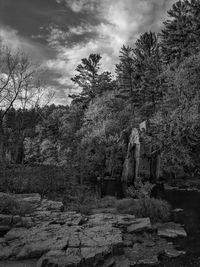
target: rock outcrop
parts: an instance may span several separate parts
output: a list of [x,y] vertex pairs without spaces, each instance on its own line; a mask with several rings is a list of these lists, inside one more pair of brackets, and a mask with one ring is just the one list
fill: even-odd
[[[68,267],[78,266],[82,267],[97,266],[121,266],[155,266],[159,264],[159,256],[164,255],[168,257],[177,257],[184,253],[175,249],[172,244],[158,235],[165,236],[163,233],[173,232],[176,228],[176,234],[183,234],[184,229],[177,225],[173,224],[164,225],[164,230],[160,224],[158,227],[152,226],[149,218],[136,218],[132,215],[101,213],[87,216],[74,212],[63,212],[63,206],[61,202],[57,202],[46,200],[42,200],[38,194],[32,195],[23,195],[17,196],[18,200],[31,204],[31,212],[26,214],[0,214],[0,229],[2,237],[0,239],[0,261],[20,261],[30,259],[38,259],[37,266],[42,267],[55,266],[59,267],[63,266]],[[173,225],[173,231],[169,231]]]

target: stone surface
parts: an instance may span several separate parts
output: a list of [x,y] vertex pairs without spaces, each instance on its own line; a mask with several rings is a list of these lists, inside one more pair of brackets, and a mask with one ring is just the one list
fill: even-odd
[[[142,266],[157,266],[159,262],[158,258],[160,254],[172,258],[182,255],[184,252],[176,250],[171,243],[157,235],[156,231],[152,231],[153,227],[149,218],[137,218],[133,215],[119,214],[108,210],[90,216],[86,216],[75,212],[63,212],[63,203],[52,201],[45,199],[41,199],[40,195],[36,194],[23,194],[16,197],[18,200],[28,203],[31,207],[31,212],[27,214],[4,215],[0,215],[0,234],[2,228],[2,236],[0,239],[0,262],[7,262],[11,260],[16,263],[31,259],[38,260],[37,267],[43,266],[70,267],[76,266],[83,267],[90,266],[109,267],[114,266],[119,267]],[[169,223],[156,226],[161,236],[184,235],[184,229],[179,225]]]
[[143,231],[147,231],[152,229],[151,227],[151,223],[149,218],[143,218],[139,219],[135,219],[135,221],[131,225],[127,227],[127,232],[130,233],[134,233]]
[[180,256],[184,254],[184,253],[185,252],[176,250],[173,246],[173,244],[164,239],[158,237],[157,235],[153,234],[154,235],[151,234],[147,235],[141,235],[134,244],[133,247],[129,247],[124,249],[126,258],[130,261],[132,267],[133,266],[159,266],[160,263],[158,259],[159,255],[163,255],[169,258],[175,258]]
[[10,230],[10,226],[8,225],[0,225],[0,237],[2,237]]
[[43,200],[42,200],[40,208],[37,210],[41,209],[40,210],[46,211],[44,210],[49,211],[63,211],[64,209],[63,203],[61,202],[53,201],[45,199]]
[[186,237],[187,235],[187,234],[183,227],[179,224],[174,223],[172,222],[168,222],[170,223],[166,223],[164,224],[158,225],[158,235],[164,237],[171,238],[175,238],[179,236],[181,236]]
[[8,215],[0,214],[0,225],[10,225],[12,221],[12,215]]

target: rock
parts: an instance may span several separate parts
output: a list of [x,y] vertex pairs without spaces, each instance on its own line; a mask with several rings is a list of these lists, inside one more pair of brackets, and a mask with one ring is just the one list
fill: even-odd
[[66,252],[60,251],[51,251],[42,257],[37,263],[37,267],[46,267],[55,266],[60,267],[58,266],[73,267],[80,266],[81,262],[81,257],[77,255],[67,255]]
[[38,258],[50,251],[64,250],[68,252],[73,249],[73,251],[81,249],[81,257],[85,259],[93,257],[95,258],[103,253],[103,255],[112,254],[119,254],[123,253],[123,243],[121,230],[111,225],[100,225],[96,226],[86,225],[82,226],[74,225],[70,226],[66,224],[61,225],[59,224],[50,224],[45,222],[44,223],[28,229],[24,228],[12,228],[5,236],[5,243],[9,244],[9,246],[2,247],[0,255],[0,260],[6,259],[11,257],[18,260],[22,260],[32,258]]
[[13,222],[12,220],[13,224],[16,224],[20,222],[21,220],[21,216],[17,215],[16,215],[14,216],[13,217]]
[[38,259],[37,267],[44,266],[70,267],[77,266],[90,266],[109,267],[114,266],[119,267],[142,266],[158,266],[158,255],[164,255],[170,258],[178,257],[184,253],[176,250],[173,245],[157,235],[157,228],[161,236],[185,235],[184,229],[179,225],[171,223],[158,225],[154,232],[149,218],[137,218],[133,215],[122,214],[118,214],[109,210],[99,210],[98,213],[87,217],[79,213],[73,212],[63,212],[63,203],[45,199],[41,200],[40,194],[23,194],[17,196],[13,195],[11,199],[17,199],[17,206],[13,208],[20,210],[20,203],[24,205],[24,211],[29,207],[28,213],[18,213],[22,215],[0,215],[0,234],[3,236],[0,239],[0,261],[5,260],[23,261],[31,258]]
[[27,203],[29,203],[33,209],[36,209],[40,204],[42,199],[40,195],[41,194],[35,193],[31,194],[16,194],[15,197],[19,199],[21,199]]
[[176,258],[180,256],[185,255],[186,253],[185,251],[181,251],[177,250],[172,247],[173,248],[166,248],[164,251],[164,255],[168,257],[169,258]]
[[129,262],[128,258],[123,255],[124,256],[116,256],[114,257],[115,261],[115,267],[130,267],[131,265],[130,264],[130,260]]
[[132,249],[130,248],[129,248],[125,250],[125,254],[128,259],[130,262],[130,266],[158,266],[160,262],[159,262],[157,254],[157,251],[153,251],[149,249],[148,249],[140,244],[135,244]]
[[117,214],[117,212],[116,208],[99,208],[97,209],[92,209],[91,212],[93,214],[105,213],[108,214],[108,213],[113,214]]
[[164,255],[169,258],[173,258],[181,256],[184,252],[176,250],[171,242],[169,242],[166,240],[158,237],[157,235],[153,234],[144,234],[146,235],[141,234],[140,237],[137,233],[137,240],[134,244],[133,247],[129,247],[125,248],[124,247],[125,255],[131,263],[130,267],[131,266],[159,266],[159,257],[160,255]]
[[12,221],[12,215],[6,215],[0,214],[0,225],[10,225]]
[[131,262],[131,266],[132,266],[140,267],[138,266],[146,267],[144,266],[148,267],[152,266],[153,267],[159,266],[160,262],[161,261],[159,261],[157,256],[151,256],[153,257],[149,257],[148,259],[143,259],[139,260],[136,262]]
[[117,227],[123,227],[128,226],[134,223],[135,223],[136,220],[134,215],[130,215],[116,214],[112,214],[108,213],[108,214],[101,213],[99,214],[91,215],[89,219],[88,224],[94,225],[92,226],[99,225],[110,224]]
[[93,266],[112,267],[115,262],[114,258],[111,255],[111,251],[110,249],[106,247],[100,248],[96,247],[98,248],[85,248],[81,249],[77,248],[69,249],[66,251],[51,251],[43,256],[37,263],[37,267],[47,266],[55,266],[59,267],[63,266],[68,267],[72,267],[83,266],[82,262],[83,264],[84,262],[84,266]]
[[142,218],[140,219],[135,219],[134,223],[127,227],[127,232],[130,233],[134,233],[138,232],[151,230],[151,223],[149,218]]
[[21,219],[21,223],[22,227],[29,228],[33,226],[34,226],[34,225],[33,221],[31,217],[22,217]]
[[64,210],[64,206],[62,202],[48,200],[46,199],[42,200],[42,201],[40,209],[44,211],[46,210],[47,211],[62,211]]
[[99,226],[89,229],[83,229],[83,232],[77,232],[72,234],[68,242],[68,246],[66,251],[51,251],[44,255],[38,262],[38,266],[51,266],[55,263],[55,266],[81,266],[81,262],[85,262],[85,266],[95,266],[101,263],[106,267],[112,266],[114,262],[112,257],[108,259],[108,256],[112,256],[113,253],[118,253],[119,251],[115,249],[122,247],[122,241],[121,234],[119,235],[120,231],[111,227],[110,228]]
[[173,221],[179,223],[177,222],[181,223],[179,222],[184,222],[184,210],[182,209],[177,209],[179,208],[172,210]]
[[168,222],[170,223],[165,223],[158,226],[158,235],[163,237],[170,238],[175,238],[179,236],[186,237],[187,235],[187,234],[183,227],[179,224],[174,223],[172,222]]
[[10,229],[10,226],[6,225],[1,225],[0,228],[0,237],[4,236]]

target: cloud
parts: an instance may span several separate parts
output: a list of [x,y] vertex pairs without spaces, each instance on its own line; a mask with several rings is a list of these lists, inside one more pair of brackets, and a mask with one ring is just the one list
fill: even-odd
[[97,0],[56,0],[56,1],[61,3],[62,2],[66,2],[66,5],[71,8],[73,12],[79,13],[80,11],[84,11],[88,12],[95,11],[98,9],[99,1]]
[[[88,57],[90,53],[100,53],[102,57],[102,63],[103,69],[114,73],[115,65],[118,60],[119,52],[122,46],[128,44],[133,46],[140,34],[146,31],[159,31],[162,25],[162,22],[166,16],[166,12],[174,1],[175,0],[102,0],[59,0],[59,2],[66,2],[66,5],[71,8],[72,11],[78,13],[87,13],[89,12],[99,19],[100,23],[96,25],[82,24],[77,27],[71,27],[64,38],[64,32],[60,33],[60,37],[67,40],[67,45],[62,45],[61,42],[57,45],[57,58],[47,62],[48,67],[60,73],[61,75],[57,80],[61,85],[70,87],[70,92],[76,90],[70,78],[74,76],[76,67],[84,57]],[[94,34],[90,38],[77,43],[72,42],[74,35],[81,35],[89,32]],[[54,36],[59,35],[58,30]]]
[[12,52],[19,50],[23,51],[26,54],[35,62],[40,62],[45,59],[43,48],[41,46],[37,45],[33,42],[32,42],[28,39],[19,35],[18,31],[8,26],[0,26],[0,39],[3,45],[6,46],[11,49]]
[[[34,59],[43,60],[43,66],[48,69],[48,83],[57,89],[57,104],[60,97],[60,102],[63,103],[66,101],[68,94],[77,90],[70,78],[75,75],[75,70],[81,59],[87,57],[92,53],[100,53],[102,57],[102,70],[107,70],[114,73],[115,65],[118,60],[120,50],[123,44],[133,46],[140,34],[146,31],[159,31],[162,25],[162,22],[166,16],[166,12],[175,0],[55,0],[58,5],[65,3],[69,23],[64,26],[61,23],[57,22],[60,26],[56,25],[52,26],[52,24],[48,27],[49,33],[46,39],[48,46],[46,49],[51,49],[55,55],[49,59],[41,48],[39,41],[44,37],[39,33],[31,36],[33,40],[20,36],[18,32],[10,27],[0,26],[0,38],[4,40],[13,49],[20,47]],[[46,26],[41,25],[40,30],[46,29]],[[74,17],[78,19],[74,23]],[[64,4],[60,7],[64,8]]]

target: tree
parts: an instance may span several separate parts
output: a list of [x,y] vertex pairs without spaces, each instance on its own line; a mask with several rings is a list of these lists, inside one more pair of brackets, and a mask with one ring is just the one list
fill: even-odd
[[76,71],[79,73],[70,79],[82,90],[79,94],[74,95],[70,96],[76,101],[83,101],[87,104],[89,100],[95,96],[97,89],[98,81],[98,77],[100,65],[101,56],[98,54],[90,54],[88,58],[84,58],[80,61],[83,62],[77,66]]
[[154,32],[146,32],[142,34],[136,42],[134,50],[133,49],[134,55],[134,76],[137,95],[138,108],[140,109],[140,112],[143,116],[142,120],[149,118],[155,112],[156,108],[162,99],[162,91],[161,84],[160,75],[162,71],[162,66],[160,53],[160,49],[157,36]]
[[134,103],[135,99],[134,84],[134,69],[133,50],[131,47],[127,46],[123,46],[120,51],[120,55],[119,58],[120,62],[116,65],[116,70],[117,78],[119,86],[119,89],[117,97],[122,98],[127,100],[130,105],[131,116],[135,117],[134,116]]
[[168,11],[169,19],[164,22],[164,28],[160,34],[161,38],[161,44],[163,56],[163,59],[166,64],[170,64],[176,61],[179,63],[184,60],[184,58],[189,56],[200,51],[200,39],[199,35],[200,31],[200,2],[197,0],[190,0],[192,1],[187,0],[181,1],[180,0],[173,4],[172,8]]
[[121,97],[127,100],[131,107],[131,117],[134,117],[135,123],[137,120],[138,110],[141,118],[138,120],[144,120],[151,116],[159,102],[162,99],[161,82],[159,77],[161,73],[162,69],[158,39],[155,33],[150,32],[146,33],[142,34],[136,42],[134,49],[128,46],[128,47],[123,46],[120,52],[120,62],[116,66],[116,70],[119,83],[119,93],[118,97]]
[[[41,82],[38,78],[36,67],[31,62],[28,57],[21,52],[20,51],[12,53],[8,48],[1,47],[0,56],[0,113],[0,163],[4,166],[5,158],[5,135],[4,122],[7,115],[11,109],[15,107],[20,109],[20,107],[24,110],[27,108],[39,106],[41,98],[44,94],[45,87],[43,87]],[[22,130],[19,140],[20,143],[23,144],[24,137],[24,133]]]
[[199,155],[198,151],[200,142],[199,107],[200,100],[199,96],[200,68],[200,55],[195,55],[185,59],[179,66],[178,68],[174,70],[169,68],[164,74],[167,82],[162,107],[151,119],[151,136],[153,136],[153,144],[161,147],[163,156],[162,162],[162,166],[171,173],[182,172],[188,173],[192,171],[200,169],[199,162]]

